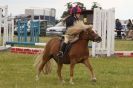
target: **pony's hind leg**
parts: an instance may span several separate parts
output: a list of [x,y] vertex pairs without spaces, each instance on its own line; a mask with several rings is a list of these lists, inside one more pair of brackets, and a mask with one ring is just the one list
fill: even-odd
[[95,83],[96,79],[96,78],[92,67],[88,59],[86,59],[83,61],[83,65],[84,63],[86,67],[90,70],[92,78],[92,82],[93,80]]
[[63,79],[61,74],[61,70],[63,66],[63,64],[60,64],[58,63],[57,73],[60,81],[63,83],[65,83],[64,79]]

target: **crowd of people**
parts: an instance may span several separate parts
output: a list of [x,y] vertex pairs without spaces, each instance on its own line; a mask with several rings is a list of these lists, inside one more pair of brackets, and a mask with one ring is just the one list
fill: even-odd
[[[126,28],[128,28],[126,30],[122,30],[123,28],[123,26],[119,19],[116,19],[115,26],[117,34],[116,38],[120,39],[125,38],[125,39],[129,39],[133,40],[133,19],[131,22],[131,18],[130,20],[129,18],[126,24]],[[123,31],[125,34],[122,34]]]

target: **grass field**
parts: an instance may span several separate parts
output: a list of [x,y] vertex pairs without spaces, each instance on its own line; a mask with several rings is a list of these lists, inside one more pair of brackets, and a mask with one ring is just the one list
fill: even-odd
[[33,67],[34,57],[35,56],[30,55],[12,54],[9,52],[0,52],[1,57],[0,58],[0,88],[133,88],[133,58],[119,58],[115,57],[105,58],[99,58],[91,59],[91,62],[95,71],[97,78],[97,82],[95,83],[91,82],[90,79],[90,74],[88,75],[87,71],[85,66],[81,64],[76,65],[75,69],[75,73],[74,80],[75,84],[73,85],[71,85],[68,83],[69,79],[69,66],[67,65],[65,65],[62,72],[66,81],[66,83],[62,85],[58,80],[56,73],[56,64],[53,64],[52,68],[53,67],[54,67],[51,74],[47,75],[48,76],[41,75],[41,79],[39,81],[35,81],[35,71]]
[[[39,81],[35,81],[35,70],[33,66],[34,61],[35,57],[34,55],[30,55],[14,54],[7,51],[3,52],[0,52],[0,88],[133,88],[133,58],[123,57],[108,57],[110,58],[105,57],[101,57],[92,59],[92,57],[90,60],[94,69],[95,73],[96,73],[97,81],[96,83],[90,81],[90,74],[88,74],[88,71],[87,71],[85,66],[81,64],[76,65],[75,70],[74,76],[74,80],[75,84],[73,85],[69,84],[69,65],[64,65],[62,73],[66,82],[65,84],[61,84],[58,80],[56,72],[56,64],[52,64],[53,69],[51,74],[47,75],[41,75],[41,77]],[[116,40],[115,42],[116,50],[128,50],[132,51],[133,49],[133,41]],[[46,42],[50,39],[48,38],[42,38],[41,41],[44,41]]]
[[131,41],[127,40],[115,40],[115,50],[120,50],[124,51],[122,50],[127,51],[133,51],[133,41],[129,40]]

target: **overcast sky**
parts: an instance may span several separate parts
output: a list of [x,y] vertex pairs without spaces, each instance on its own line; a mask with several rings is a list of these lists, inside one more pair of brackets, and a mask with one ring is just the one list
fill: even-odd
[[0,6],[3,5],[8,5],[9,9],[9,13],[12,13],[13,15],[20,14],[24,14],[24,10],[27,8],[33,7],[48,8],[55,8],[56,10],[56,18],[60,18],[60,17],[65,9],[66,8],[65,5],[67,2],[82,2],[85,6],[86,7],[89,9],[91,8],[92,4],[92,2],[98,2],[101,6],[104,9],[115,8],[115,17],[121,19],[133,19],[133,0],[0,0]]

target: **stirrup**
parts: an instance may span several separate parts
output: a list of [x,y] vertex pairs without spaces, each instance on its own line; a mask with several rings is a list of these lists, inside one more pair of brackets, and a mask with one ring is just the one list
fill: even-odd
[[59,52],[57,55],[57,56],[62,57],[63,57],[63,53],[64,52],[60,51]]

